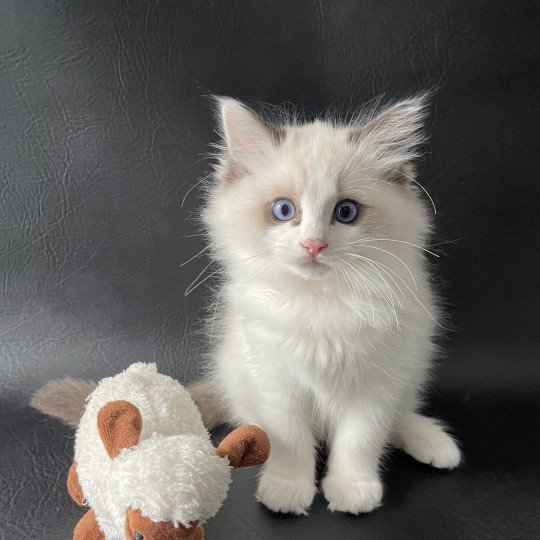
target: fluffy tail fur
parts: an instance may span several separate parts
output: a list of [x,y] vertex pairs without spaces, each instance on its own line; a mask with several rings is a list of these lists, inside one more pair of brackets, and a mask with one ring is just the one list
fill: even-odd
[[188,385],[188,389],[192,398],[198,407],[201,414],[204,425],[209,430],[227,422],[226,411],[223,405],[218,386],[212,379],[208,378]]
[[[77,427],[85,409],[87,396],[96,388],[96,382],[70,378],[50,381],[34,393],[29,404],[41,412],[59,419],[70,426]],[[201,414],[205,427],[210,430],[226,422],[225,409],[222,404],[217,385],[210,379],[205,379],[189,385],[188,389]]]
[[59,419],[70,426],[76,427],[78,424],[85,410],[86,400],[89,395],[96,387],[96,383],[92,381],[85,381],[80,379],[66,378],[51,381],[35,392],[30,401],[30,405],[41,412]]

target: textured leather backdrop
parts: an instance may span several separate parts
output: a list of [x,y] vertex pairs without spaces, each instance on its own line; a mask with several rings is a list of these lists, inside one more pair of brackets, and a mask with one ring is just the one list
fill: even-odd
[[67,539],[81,512],[69,499],[63,484],[72,455],[71,431],[25,407],[31,392],[48,379],[68,375],[96,378],[112,374],[136,360],[156,361],[161,370],[186,381],[196,376],[205,338],[196,333],[205,302],[204,285],[185,298],[184,290],[208,262],[202,257],[180,267],[204,246],[196,231],[200,192],[190,189],[209,168],[203,157],[215,137],[210,106],[205,94],[216,93],[277,103],[287,100],[304,108],[308,116],[328,108],[349,110],[381,93],[394,99],[427,87],[437,87],[429,127],[432,138],[418,169],[437,206],[437,241],[443,256],[434,264],[456,329],[445,343],[446,352],[433,387],[430,409],[450,422],[463,445],[467,463],[457,473],[440,473],[395,453],[387,460],[385,506],[368,516],[331,515],[319,496],[309,518],[276,517],[254,502],[255,472],[236,471],[229,499],[219,515],[207,525],[208,538],[270,539],[275,538],[538,538],[538,384],[539,380],[538,283],[538,4],[534,1],[290,1],[143,1],[2,0],[0,6],[0,538],[4,539]]

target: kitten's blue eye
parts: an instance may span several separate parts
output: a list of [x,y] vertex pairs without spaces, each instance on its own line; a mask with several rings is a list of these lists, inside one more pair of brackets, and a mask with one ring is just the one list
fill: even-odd
[[294,204],[290,200],[286,199],[277,199],[272,205],[272,211],[275,218],[280,221],[288,221],[292,219],[296,214],[296,210]]
[[347,224],[352,223],[357,217],[359,212],[358,205],[354,201],[348,200],[341,200],[336,206],[334,210],[334,214],[337,221]]

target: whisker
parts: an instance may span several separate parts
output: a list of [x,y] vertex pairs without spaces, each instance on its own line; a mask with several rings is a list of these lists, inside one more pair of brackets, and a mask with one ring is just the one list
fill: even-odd
[[186,297],[188,293],[187,292],[193,284],[194,285],[197,281],[212,264],[216,264],[216,261],[212,260],[211,262],[206,265],[203,269],[191,283],[187,288],[185,294]]
[[195,233],[197,234],[183,235],[182,234],[181,238],[187,238],[204,237],[208,237],[208,234],[206,233]]
[[[400,276],[388,267],[387,268],[399,278],[412,295],[413,297],[424,310],[432,320],[434,322],[441,328],[443,327],[436,319],[427,308],[419,299],[412,289],[409,286]],[[362,258],[363,257],[353,254],[348,254],[354,257],[358,257]],[[383,264],[377,262],[372,260],[376,264]]]
[[[211,277],[225,270],[221,267],[211,273],[198,282],[197,281],[212,264],[217,263],[217,261],[213,260],[204,268],[187,288],[183,296],[187,296],[197,288],[204,282]],[[246,257],[238,261],[235,261],[234,265],[242,264],[247,261],[255,258],[270,255],[274,252],[264,252],[252,256]]]
[[189,194],[203,182],[210,178],[213,174],[211,173],[204,176],[198,181],[195,184],[191,186],[185,194],[181,202],[181,208],[183,208],[186,199]]
[[365,260],[366,262],[368,261],[376,265],[381,267],[381,270],[385,272],[392,280],[396,285],[404,298],[407,297],[402,290],[399,285],[392,277],[388,272],[390,272],[396,276],[403,284],[406,284],[403,278],[397,273],[388,266],[380,262],[357,254],[349,253],[344,253],[347,255]]
[[210,245],[207,245],[201,250],[189,259],[180,264],[180,268],[184,266],[196,258],[201,255],[210,248]]
[[186,290],[184,294],[185,298],[186,297],[203,283],[213,276],[217,274],[223,270],[220,268],[212,272],[197,283],[196,284],[192,283]]
[[[399,322],[396,311],[392,296],[388,295],[387,291],[383,289],[380,291],[383,292],[384,291],[384,301],[379,294],[377,290],[374,290],[374,293],[384,310],[389,324],[391,323],[389,315],[384,305],[384,302],[385,301],[393,313],[396,323],[398,330],[399,328]],[[360,278],[361,275],[361,270],[358,268],[350,265],[353,270],[357,273]],[[369,285],[371,279],[371,283],[376,282],[368,273],[369,280],[366,280]]]
[[380,277],[390,292],[390,299],[395,310],[395,306],[393,301],[393,297],[395,297],[398,304],[400,308],[404,308],[403,307],[399,299],[395,293],[393,289],[388,283],[384,277],[380,272],[376,266],[369,261],[366,261]]
[[[400,299],[396,293],[394,289],[386,280],[379,270],[377,266],[381,266],[381,270],[387,274],[387,275],[396,286],[398,290],[401,294],[404,300],[406,298],[405,294],[399,285],[392,276],[392,275],[387,272],[384,267],[386,266],[381,263],[377,263],[365,257],[359,256],[357,257],[366,261],[381,278],[390,292],[392,299],[392,306],[395,312],[396,310],[393,300],[394,297],[401,310],[404,309]],[[398,331],[401,331],[401,324],[398,319]]]
[[346,244],[349,245],[360,245],[367,242],[386,241],[400,243],[412,246],[417,248],[438,258],[440,258],[440,255],[433,252],[426,248],[411,242],[396,239],[384,238],[368,238],[356,241]]
[[[365,294],[369,301],[372,309],[372,316],[373,324],[375,324],[375,308],[371,297],[368,290],[361,284],[359,283],[363,291],[364,289]],[[354,294],[358,308],[360,308],[360,304],[358,296],[355,289],[352,284],[348,279],[348,273],[343,269],[345,278],[351,285],[351,291]],[[340,261],[344,263],[349,264],[345,259],[340,258]]]
[[[211,248],[210,244],[206,246],[196,254],[189,259],[180,264],[180,268],[184,266],[196,258],[201,255],[206,251]],[[259,241],[258,243],[245,244],[240,246],[235,246],[231,248],[228,248],[229,251],[233,250],[238,250],[246,247],[250,247],[256,245],[260,245]]]
[[[249,277],[253,277],[253,279],[244,287],[243,292],[244,292],[259,278],[266,272],[275,265],[278,261],[274,260],[276,261],[270,261],[265,263],[256,269],[255,271],[251,273]],[[265,267],[266,265],[266,268],[257,274],[256,274],[258,270],[260,270]]]
[[[373,264],[381,267],[381,270],[387,274],[388,276],[396,286],[404,299],[407,297],[399,285],[388,271],[393,272],[402,282],[403,280],[400,276],[387,266],[382,263],[366,257],[355,254],[350,253],[346,253],[347,255],[364,260],[369,264]],[[395,299],[398,299],[397,294]],[[401,304],[400,307],[404,307]]]
[[418,289],[417,284],[413,274],[411,270],[407,264],[399,257],[393,253],[376,246],[365,245],[364,247],[378,250],[388,254],[389,255],[395,258],[405,266],[411,277],[415,288]]
[[[356,290],[349,279],[347,274],[344,268],[338,263],[337,267],[341,272],[347,284],[349,289],[354,296],[356,300],[357,304],[357,309],[359,309],[359,304],[357,295]],[[360,334],[360,327],[357,332],[354,344],[355,346],[358,341]],[[373,304],[372,305],[372,310],[373,324],[375,324],[375,316]]]
[[221,287],[217,296],[210,306],[209,305],[209,309],[215,304],[213,312],[212,322],[210,330],[210,342],[211,344],[213,340],[215,321],[216,317],[220,299],[223,291],[224,289],[225,288]]

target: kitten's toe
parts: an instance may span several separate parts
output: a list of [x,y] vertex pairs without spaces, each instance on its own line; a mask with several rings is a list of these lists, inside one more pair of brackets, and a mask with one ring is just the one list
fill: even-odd
[[302,479],[297,480],[276,476],[265,472],[260,479],[257,495],[257,499],[269,509],[275,512],[286,513],[290,513],[300,515],[306,515],[316,493],[315,483]]
[[325,497],[329,504],[328,507],[331,511],[338,511],[356,514],[370,512],[381,505],[383,490],[382,484],[379,479],[366,479],[356,480],[335,475],[329,475],[323,480],[322,487]]
[[423,437],[410,438],[404,448],[404,451],[420,462],[441,469],[452,469],[458,466],[461,460],[461,452],[454,440],[447,434],[443,432],[439,432],[436,436],[432,436],[428,439]]

